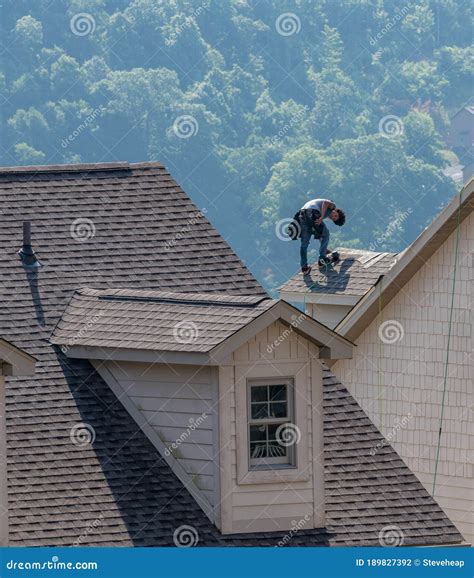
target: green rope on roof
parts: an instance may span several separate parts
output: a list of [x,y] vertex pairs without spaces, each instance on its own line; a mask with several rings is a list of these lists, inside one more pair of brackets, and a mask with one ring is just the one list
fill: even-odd
[[462,190],[459,196],[459,204],[457,218],[455,253],[453,273],[452,289],[450,309],[448,328],[447,344],[446,353],[444,372],[443,388],[439,428],[435,464],[432,493],[434,498],[435,492],[440,452],[442,430],[444,419],[447,384],[450,351],[452,327],[456,281],[457,266],[459,249],[460,229],[461,201]]
[[[383,389],[382,380],[382,368],[381,366],[384,352],[383,341],[382,339],[379,339],[379,345],[378,368],[378,390],[379,412],[380,431],[383,432],[384,423],[383,422],[383,402],[382,387]],[[382,293],[383,276],[381,277],[379,283],[378,310],[379,318],[379,328],[383,321]]]

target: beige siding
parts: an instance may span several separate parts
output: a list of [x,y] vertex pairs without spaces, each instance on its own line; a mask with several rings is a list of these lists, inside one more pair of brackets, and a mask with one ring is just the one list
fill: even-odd
[[[317,348],[279,322],[275,322],[265,330],[236,350],[226,364],[219,368],[220,439],[221,455],[221,520],[223,533],[286,530],[300,522],[306,528],[324,526],[322,438],[323,423],[321,417],[322,391],[322,375]],[[296,445],[297,468],[285,470],[249,471],[247,461],[247,425],[246,384],[247,378],[294,377],[296,424],[301,432],[301,441]]]
[[[453,265],[456,236],[455,231],[431,258],[413,277],[358,338],[353,360],[339,360],[333,368],[335,372],[356,398],[429,491],[432,492],[441,408],[452,286]],[[462,222],[453,318],[443,429],[442,434],[435,497],[467,540],[474,542],[472,522],[473,486],[473,465],[470,450],[473,446],[472,411],[474,401],[472,359],[473,336],[472,299],[473,284],[474,214]],[[392,344],[382,342],[378,334],[381,324],[392,320],[400,323],[404,332],[403,338]]]
[[108,363],[108,368],[149,425],[151,425],[170,452],[178,461],[211,505],[216,505],[216,464],[214,460],[216,439],[217,377],[215,368],[191,366],[155,364],[151,367],[146,363]]
[[314,303],[305,303],[305,312],[312,317],[333,330],[336,326],[347,314],[351,310],[352,306],[348,305],[318,304]]

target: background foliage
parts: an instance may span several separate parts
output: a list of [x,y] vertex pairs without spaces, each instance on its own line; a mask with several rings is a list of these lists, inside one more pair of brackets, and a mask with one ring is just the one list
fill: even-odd
[[[160,160],[181,184],[267,288],[274,288],[299,269],[297,243],[284,243],[275,233],[275,223],[292,215],[309,197],[322,196],[334,199],[349,215],[344,228],[330,227],[336,237],[333,243],[379,250],[400,250],[408,244],[457,190],[455,184],[441,172],[447,164],[444,140],[451,114],[469,102],[472,73],[470,2],[451,0],[423,0],[404,4],[396,0],[298,0],[292,1],[208,0],[12,0],[1,3],[1,165],[84,162]],[[175,124],[184,115],[183,127]]]

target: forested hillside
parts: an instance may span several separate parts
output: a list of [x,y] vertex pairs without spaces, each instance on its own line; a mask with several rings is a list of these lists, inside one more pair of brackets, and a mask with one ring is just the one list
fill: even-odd
[[332,197],[349,216],[344,228],[330,227],[338,243],[377,250],[398,250],[407,246],[457,189],[441,171],[454,160],[444,141],[451,114],[469,102],[473,61],[469,0],[424,0],[404,3],[397,0],[303,0],[299,1],[237,0],[13,0],[1,2],[2,52],[0,79],[2,165],[86,162],[160,160],[170,171],[268,289],[273,288],[298,270],[298,243],[280,240],[280,230],[306,199],[316,196]]

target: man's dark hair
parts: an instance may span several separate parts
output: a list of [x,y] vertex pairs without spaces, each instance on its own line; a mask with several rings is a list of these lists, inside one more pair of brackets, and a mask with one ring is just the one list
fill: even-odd
[[336,208],[338,209],[335,209],[338,214],[338,219],[335,221],[333,222],[337,225],[340,226],[344,225],[346,218],[344,211],[342,209]]

